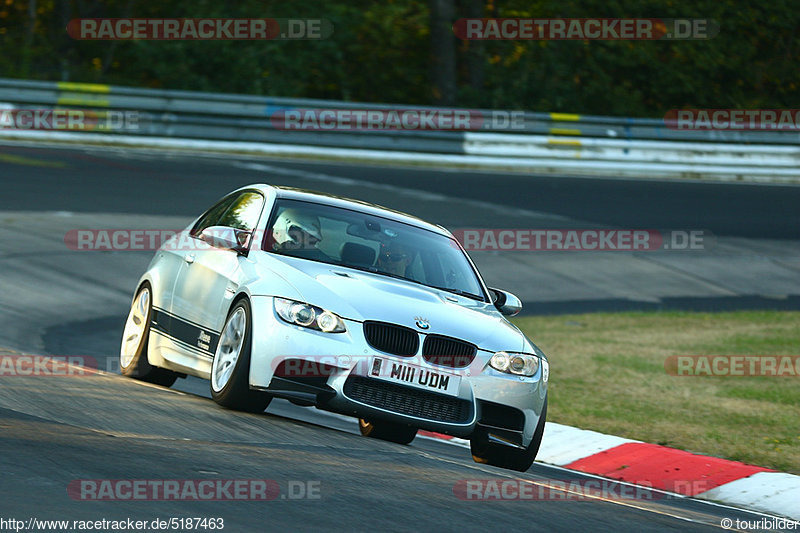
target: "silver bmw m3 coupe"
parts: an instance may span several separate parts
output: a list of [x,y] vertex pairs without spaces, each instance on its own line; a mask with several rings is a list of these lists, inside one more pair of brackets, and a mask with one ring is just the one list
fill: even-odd
[[212,398],[223,407],[261,413],[274,397],[359,418],[361,434],[407,445],[421,429],[469,439],[474,460],[505,468],[527,471],[537,454],[545,425],[549,364],[543,352],[503,316],[519,313],[521,302],[509,292],[488,288],[467,253],[447,229],[380,206],[310,191],[256,184],[231,192],[159,248],[136,289],[120,347],[120,364],[123,375],[166,386],[189,374],[209,380]]

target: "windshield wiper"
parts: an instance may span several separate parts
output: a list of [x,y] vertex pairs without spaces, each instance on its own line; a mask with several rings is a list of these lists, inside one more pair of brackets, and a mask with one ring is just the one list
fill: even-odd
[[411,282],[413,283],[422,284],[422,283],[406,277],[388,272],[380,270],[376,267],[368,267],[356,266],[344,263],[340,265],[357,270],[386,276]]
[[345,264],[341,265],[358,270],[373,273],[406,281],[423,286],[456,294],[461,296],[480,301],[485,301],[483,297],[460,289],[435,286],[426,284],[422,282],[399,275],[380,270],[375,267],[364,267]]
[[460,289],[434,286],[430,286],[433,288],[456,294],[462,296],[480,301],[484,301],[484,298],[478,295]]

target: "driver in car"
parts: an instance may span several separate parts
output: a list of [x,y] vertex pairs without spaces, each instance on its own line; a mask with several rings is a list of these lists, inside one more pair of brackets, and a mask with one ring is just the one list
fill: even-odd
[[377,266],[379,270],[391,274],[404,277],[408,277],[406,271],[413,259],[413,254],[410,248],[400,243],[392,242],[393,243],[381,245],[380,253],[378,257]]
[[309,259],[325,261],[331,260],[326,254],[317,248],[317,244],[322,240],[322,236],[319,218],[315,215],[294,209],[286,209],[277,217],[272,230],[273,250],[279,253]]

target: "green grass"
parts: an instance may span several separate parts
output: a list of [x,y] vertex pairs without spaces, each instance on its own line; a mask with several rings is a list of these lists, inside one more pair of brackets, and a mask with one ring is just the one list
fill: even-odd
[[548,420],[556,422],[776,469],[800,475],[800,377],[689,377],[668,375],[664,362],[670,355],[800,355],[800,312],[749,311],[721,313],[649,312],[524,317],[513,320],[548,356],[551,368]]

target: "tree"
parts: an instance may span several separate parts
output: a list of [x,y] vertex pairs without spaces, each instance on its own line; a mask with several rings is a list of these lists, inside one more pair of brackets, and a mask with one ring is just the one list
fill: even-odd
[[453,34],[452,26],[455,20],[455,9],[454,0],[430,0],[431,59],[431,72],[433,100],[439,105],[452,106],[456,104],[457,93],[456,82],[456,61],[455,38]]

